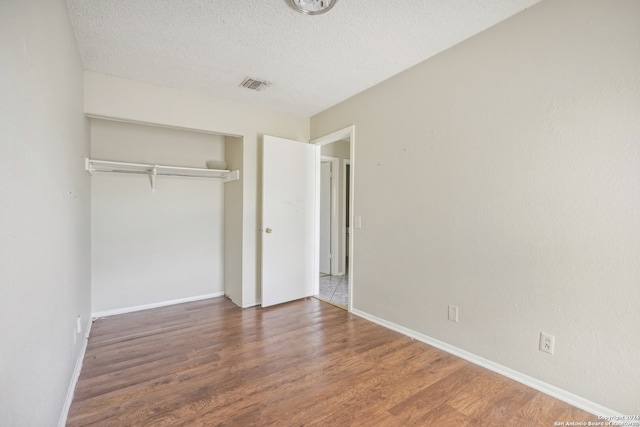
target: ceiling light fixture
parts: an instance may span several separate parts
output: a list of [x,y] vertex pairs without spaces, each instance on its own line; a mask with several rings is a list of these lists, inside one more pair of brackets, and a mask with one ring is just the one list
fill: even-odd
[[309,15],[317,15],[325,13],[329,11],[335,4],[339,0],[289,0],[290,5],[297,11],[304,14]]

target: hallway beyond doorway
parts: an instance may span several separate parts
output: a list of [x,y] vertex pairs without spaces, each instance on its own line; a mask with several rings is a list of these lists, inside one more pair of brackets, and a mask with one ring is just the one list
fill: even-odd
[[334,276],[325,274],[321,274],[319,280],[319,291],[318,298],[327,302],[337,305],[346,309],[348,306],[348,299],[349,295],[348,288],[348,275],[336,275]]

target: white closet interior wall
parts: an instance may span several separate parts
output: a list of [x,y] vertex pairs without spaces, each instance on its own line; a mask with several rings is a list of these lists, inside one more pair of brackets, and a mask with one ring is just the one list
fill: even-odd
[[[92,312],[97,313],[222,293],[224,289],[224,184],[222,180],[195,178],[165,178],[151,191],[148,176],[127,174],[93,174],[92,179]],[[225,159],[225,138],[218,135],[97,119],[91,119],[91,155],[93,159],[204,168],[206,160]]]

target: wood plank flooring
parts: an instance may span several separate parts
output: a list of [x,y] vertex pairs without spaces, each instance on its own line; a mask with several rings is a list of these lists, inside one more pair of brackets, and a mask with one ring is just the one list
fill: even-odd
[[476,365],[377,325],[324,302],[311,298],[265,309],[257,308],[242,310],[223,297],[109,317],[94,321],[82,369],[66,426],[409,426],[553,426],[555,422],[596,421],[596,417]]

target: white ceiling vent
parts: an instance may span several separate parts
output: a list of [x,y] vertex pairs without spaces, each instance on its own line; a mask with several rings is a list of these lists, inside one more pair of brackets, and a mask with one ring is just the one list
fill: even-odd
[[253,79],[246,77],[239,86],[244,87],[253,90],[259,91],[269,86],[269,82],[263,81]]

